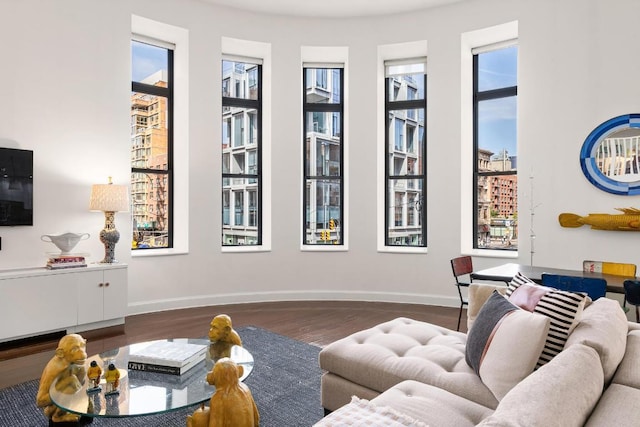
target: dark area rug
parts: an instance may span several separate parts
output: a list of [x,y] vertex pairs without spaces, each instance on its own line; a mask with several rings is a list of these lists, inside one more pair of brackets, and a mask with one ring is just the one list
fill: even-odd
[[[322,418],[323,412],[320,401],[320,383],[321,371],[318,365],[318,355],[320,348],[285,337],[266,330],[254,327],[244,327],[237,329],[243,341],[243,346],[252,353],[255,361],[254,370],[245,382],[250,388],[259,411],[261,427],[298,427],[311,426]],[[8,388],[0,390],[0,426],[23,427],[34,427],[47,426],[47,420],[34,402],[38,386],[38,379]],[[194,406],[160,415],[126,418],[97,418],[88,426],[143,427],[186,426],[186,416],[192,413],[198,406]]]

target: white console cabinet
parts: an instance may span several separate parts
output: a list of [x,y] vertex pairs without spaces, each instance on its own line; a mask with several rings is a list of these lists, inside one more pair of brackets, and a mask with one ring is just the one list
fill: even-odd
[[88,271],[85,278],[83,276],[83,284],[78,286],[78,314],[77,321],[78,325],[88,325],[96,322],[100,322],[125,317],[127,308],[127,272],[126,268],[113,268],[94,271]]
[[45,268],[21,269],[0,271],[0,310],[3,320],[0,324],[0,342],[63,330],[70,333],[116,325],[124,323],[128,304],[127,280],[127,264],[91,264],[86,267],[56,270],[49,270]]

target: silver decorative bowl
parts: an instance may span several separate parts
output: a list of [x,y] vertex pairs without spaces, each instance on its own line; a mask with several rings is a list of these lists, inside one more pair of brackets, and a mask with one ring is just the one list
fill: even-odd
[[78,234],[68,232],[70,233],[66,233],[58,235],[42,235],[40,240],[47,242],[51,242],[59,248],[62,254],[66,254],[70,253],[79,241],[88,239],[91,236],[87,233]]

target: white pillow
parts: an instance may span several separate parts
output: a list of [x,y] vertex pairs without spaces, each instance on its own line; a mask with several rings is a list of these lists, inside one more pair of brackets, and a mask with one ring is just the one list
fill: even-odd
[[600,298],[590,305],[583,313],[580,322],[567,339],[565,349],[578,343],[587,345],[595,349],[600,356],[604,373],[604,379],[606,386],[610,382],[624,356],[627,344],[628,322],[625,314],[617,300]]
[[[591,422],[594,416],[589,417],[595,407],[608,410],[610,412],[623,413],[615,410],[624,405],[622,401],[616,402],[621,406],[598,404],[603,388],[603,373],[597,353],[593,349],[583,345],[577,345],[560,353],[553,362],[542,367],[518,384],[500,403],[493,414],[482,421],[478,426],[487,427],[491,426],[502,427],[542,426],[546,427],[557,426],[584,426],[588,418]],[[607,422],[593,425],[619,426],[623,424]],[[627,425],[634,425],[628,415],[625,419]],[[607,419],[615,418],[614,414]]]
[[497,400],[501,400],[516,384],[533,372],[546,341],[550,322],[547,317],[523,310],[509,302],[504,296],[495,291],[480,310],[471,329],[468,334],[466,346],[466,361],[480,377],[483,382],[491,391]]

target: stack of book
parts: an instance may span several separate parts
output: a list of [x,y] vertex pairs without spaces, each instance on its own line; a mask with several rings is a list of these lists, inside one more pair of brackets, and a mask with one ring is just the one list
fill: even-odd
[[155,341],[139,348],[133,348],[129,355],[128,369],[133,370],[179,375],[183,374],[201,362],[204,361],[207,347],[206,345],[192,344],[184,342],[166,341]]
[[61,269],[68,268],[85,267],[87,266],[86,261],[84,256],[66,255],[60,255],[56,256],[53,256],[48,259],[46,266],[49,269]]

